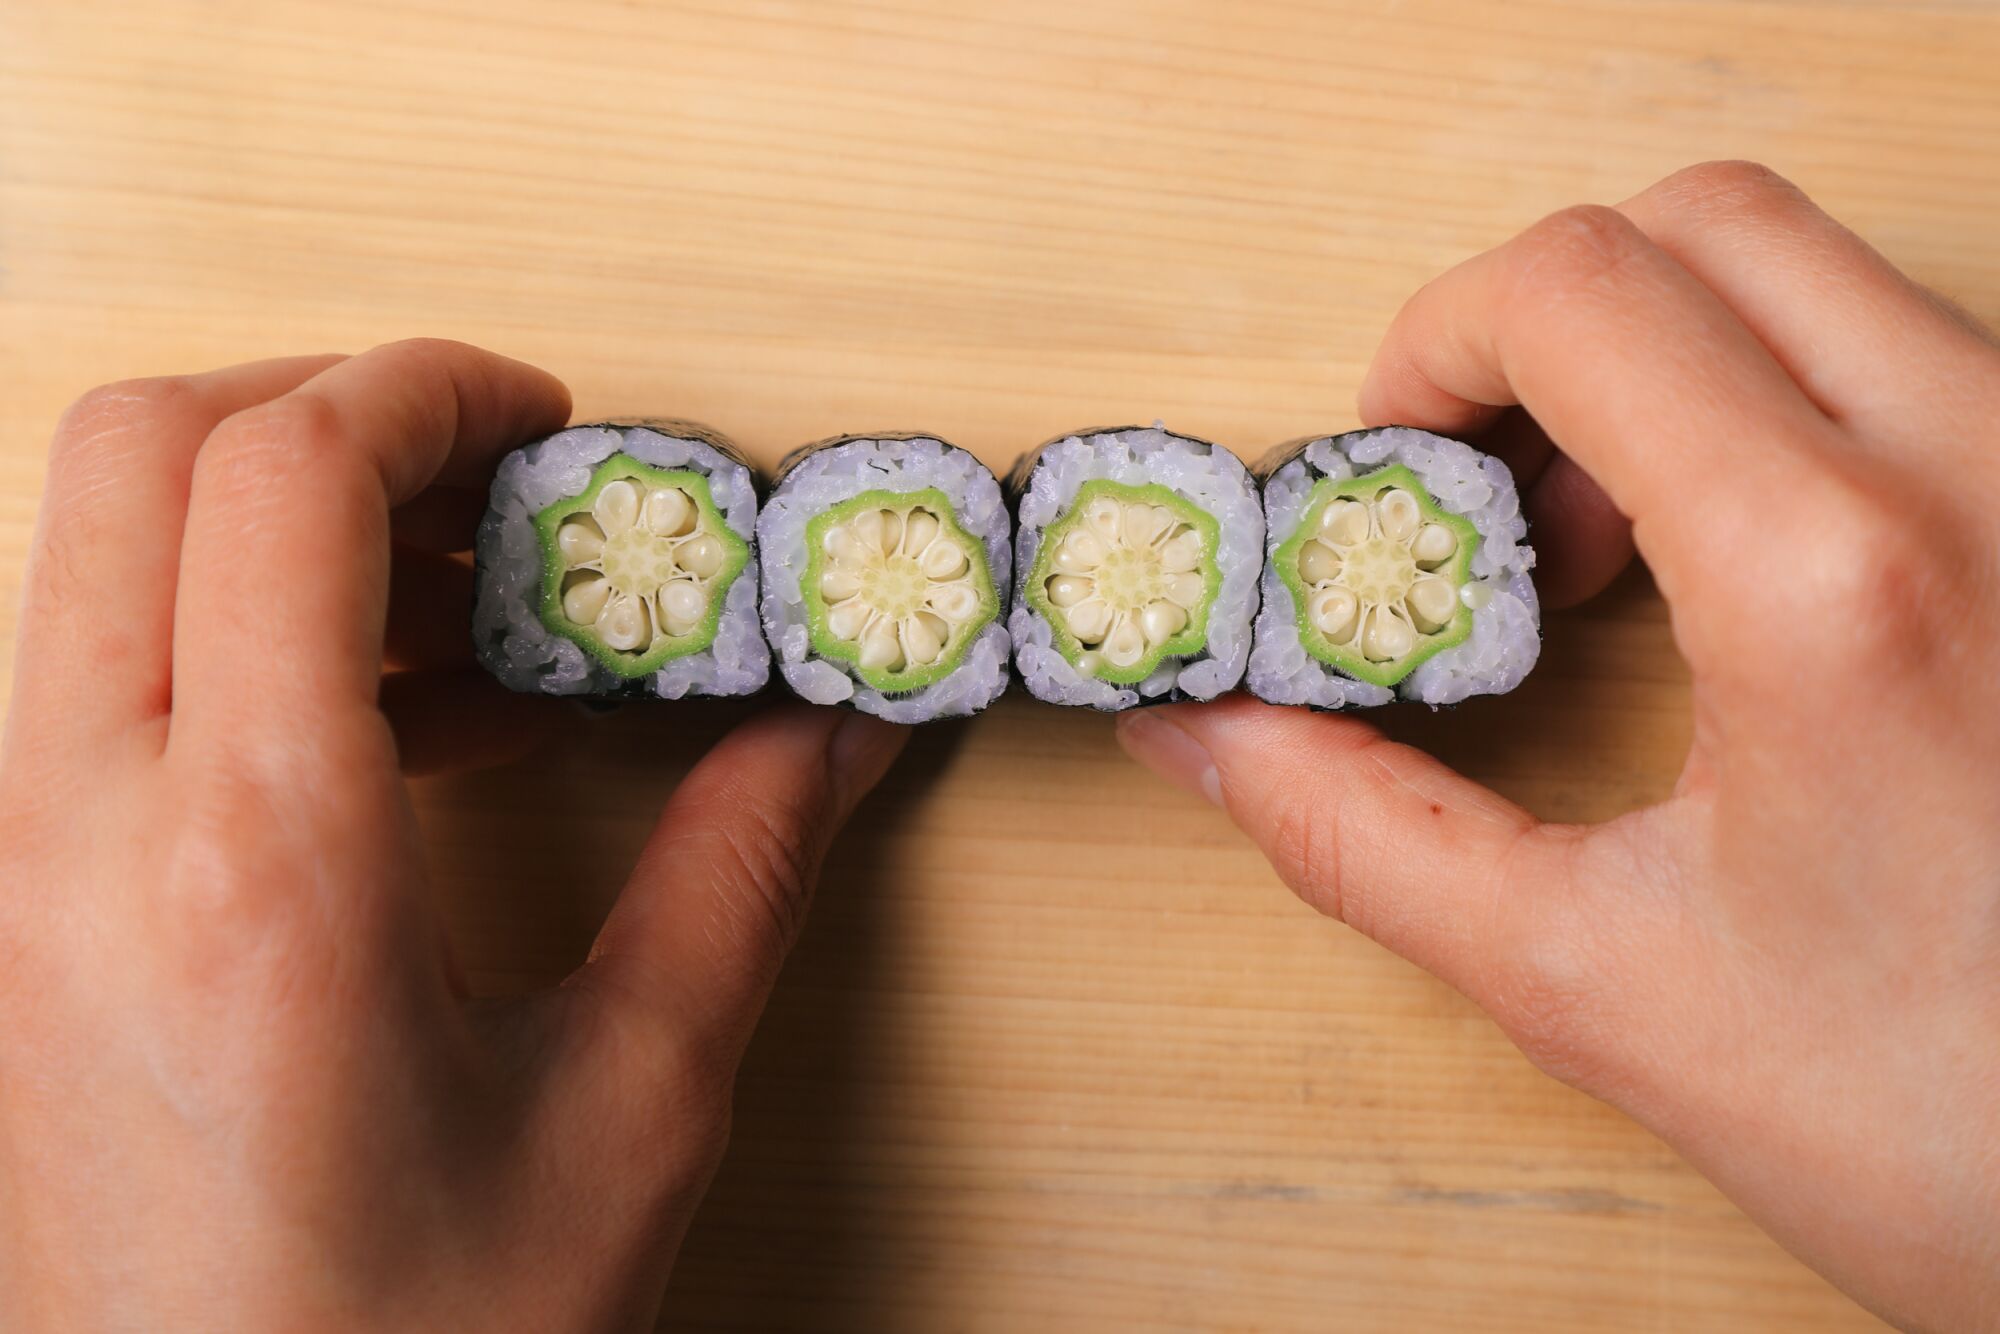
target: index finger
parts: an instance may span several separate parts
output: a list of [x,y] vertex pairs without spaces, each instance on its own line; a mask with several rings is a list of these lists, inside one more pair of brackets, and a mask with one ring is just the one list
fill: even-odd
[[504,450],[561,426],[569,414],[569,393],[553,376],[519,362],[455,342],[416,340],[381,347],[328,369],[287,394],[229,417],[212,432],[197,456],[175,604],[173,670],[174,734],[211,725],[233,730],[246,720],[299,727],[325,713],[376,706],[389,580],[389,511],[437,480],[459,484],[484,474]]
[[1796,456],[1830,438],[1832,426],[1724,303],[1615,210],[1589,206],[1560,212],[1506,244],[1460,265],[1417,293],[1397,316],[1363,384],[1360,415],[1370,424],[1397,422],[1455,434],[1486,425],[1502,406],[1522,405],[1633,521],[1640,546],[1664,575],[1706,563],[1754,515],[1747,501],[1794,473]]

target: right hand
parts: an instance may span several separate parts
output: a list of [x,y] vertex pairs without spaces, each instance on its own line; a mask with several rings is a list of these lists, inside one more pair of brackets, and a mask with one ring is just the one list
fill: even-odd
[[1518,467],[1553,601],[1589,595],[1616,573],[1635,539],[1671,608],[1674,636],[1694,675],[1694,746],[1671,799],[1592,828],[1547,824],[1354,718],[1270,708],[1242,698],[1124,715],[1119,735],[1136,757],[1223,805],[1307,900],[1434,972],[1482,1005],[1544,1070],[1623,1109],[1677,1148],[1785,1245],[1879,1314],[1916,1328],[1963,1329],[2000,1325],[2000,541],[2000,346],[1766,170],[1723,162],[1685,170],[1618,207],[1566,210],[1423,288],[1396,318],[1362,391],[1362,418],[1465,434],[1509,411]]

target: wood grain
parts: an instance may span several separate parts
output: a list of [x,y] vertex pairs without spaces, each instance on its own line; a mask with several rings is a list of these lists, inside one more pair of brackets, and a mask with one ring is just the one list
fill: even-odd
[[[1755,156],[1789,173],[1906,267],[1990,320],[2000,312],[2000,10],[1980,3],[1396,3],[1183,0],[653,4],[624,0],[274,0],[269,4],[0,0],[0,586],[14,587],[28,546],[49,428],[65,402],[95,381],[429,333],[465,338],[551,367],[576,389],[580,416],[667,412],[715,422],[770,462],[788,445],[843,429],[927,428],[1000,463],[1064,427],[1153,417],[1241,449],[1348,424],[1364,361],[1399,300],[1439,269],[1568,202],[1614,199],[1694,159]],[[1421,974],[1298,905],[1219,815],[1138,773],[1119,756],[1107,721],[1009,700],[974,724],[928,730],[834,856],[814,922],[747,1065],[734,1149],[675,1274],[668,1319],[700,1329],[1827,1330],[1871,1325],[1640,1129],[1533,1072],[1473,1008]],[[695,707],[580,726],[536,763],[613,781],[527,788],[524,769],[420,786],[445,906],[482,987],[541,984],[577,961],[664,793],[731,711]],[[1637,573],[1592,607],[1553,619],[1546,663],[1519,696],[1391,725],[1546,816],[1588,821],[1666,792],[1688,736],[1686,686],[1657,597]]]

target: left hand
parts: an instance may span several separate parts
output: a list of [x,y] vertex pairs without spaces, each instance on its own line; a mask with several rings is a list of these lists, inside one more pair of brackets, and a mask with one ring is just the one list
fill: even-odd
[[105,387],[85,397],[60,424],[22,613],[14,696],[0,753],[0,1284],[9,1329],[592,1329],[650,1324],[678,1244],[727,1140],[733,1073],[805,907],[825,844],[899,749],[901,731],[860,716],[789,706],[749,722],[720,744],[678,789],[587,963],[556,991],[502,1002],[467,998],[430,903],[415,819],[398,769],[491,759],[513,747],[535,707],[469,670],[469,571],[414,547],[451,508],[451,489],[482,485],[499,453],[566,421],[568,392],[537,369],[456,344],[415,341],[352,357],[299,358]]

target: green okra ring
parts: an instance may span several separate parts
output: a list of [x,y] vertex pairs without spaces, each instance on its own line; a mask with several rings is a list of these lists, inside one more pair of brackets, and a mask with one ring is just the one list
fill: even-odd
[[1431,656],[1464,640],[1472,629],[1473,609],[1468,603],[1471,561],[1480,541],[1478,530],[1465,519],[1441,510],[1409,468],[1394,465],[1345,481],[1322,479],[1313,489],[1296,531],[1274,552],[1273,566],[1294,600],[1301,644],[1309,654],[1357,679],[1385,687],[1395,686]]
[[1051,625],[1053,645],[1080,674],[1120,685],[1136,684],[1150,676],[1164,658],[1197,653],[1206,642],[1208,615],[1222,578],[1214,556],[1219,541],[1216,519],[1163,485],[1138,486],[1097,478],[1081,485],[1068,510],[1047,528],[1024,592],[1029,603]]
[[806,526],[807,564],[801,583],[811,645],[820,657],[849,664],[866,684],[886,694],[913,691],[943,679],[960,665],[969,646],[998,613],[998,601],[982,545],[962,528],[944,491],[931,488],[907,492],[871,489],[815,515]]
[[729,527],[713,502],[706,477],[696,471],[657,469],[619,452],[600,462],[582,493],[556,502],[534,516],[543,560],[541,619],[550,632],[571,640],[614,673],[627,679],[647,676],[672,659],[707,649],[714,640],[727,589],[748,563],[749,545]]

